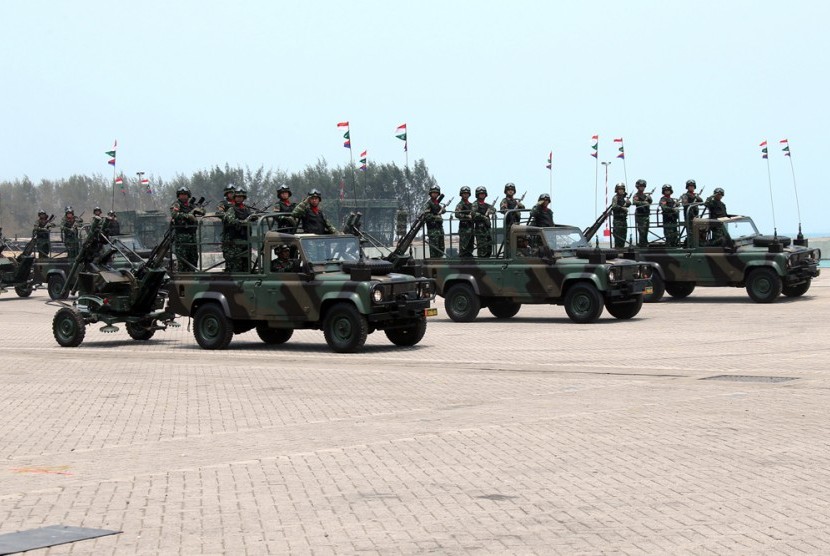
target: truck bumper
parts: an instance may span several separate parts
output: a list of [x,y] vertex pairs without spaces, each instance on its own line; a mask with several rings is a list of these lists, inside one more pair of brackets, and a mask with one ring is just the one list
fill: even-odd
[[812,264],[810,265],[797,267],[790,269],[784,278],[785,285],[797,285],[820,275],[820,270],[817,264]]
[[609,290],[606,296],[607,299],[621,299],[630,297],[634,295],[639,295],[645,293],[652,293],[648,289],[652,288],[650,279],[639,279],[617,284],[613,284]]
[[367,319],[370,325],[376,329],[392,328],[403,324],[410,323],[416,319],[425,317],[430,306],[430,299],[420,299],[411,301],[399,302],[384,306],[377,307],[371,314],[367,315]]

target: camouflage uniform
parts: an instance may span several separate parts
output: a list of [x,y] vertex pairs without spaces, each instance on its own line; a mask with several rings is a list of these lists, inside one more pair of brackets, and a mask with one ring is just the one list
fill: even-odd
[[669,195],[664,195],[660,198],[659,205],[662,212],[663,227],[666,245],[670,247],[675,247],[679,246],[678,222],[679,217],[678,213],[679,201],[671,197],[669,192]]
[[276,257],[271,260],[271,272],[296,272],[297,270],[296,259],[284,258],[280,256],[283,252],[290,254],[290,250],[287,246],[283,246],[275,250]]
[[445,246],[445,235],[443,225],[443,219],[442,215],[446,208],[436,199],[429,198],[424,205],[423,211],[426,215],[425,220],[429,244],[430,258],[438,258],[443,257]]
[[455,215],[459,222],[459,255],[462,257],[468,257],[472,256],[473,246],[473,229],[472,214],[473,206],[471,202],[462,198],[455,208]]
[[472,205],[472,217],[474,229],[474,234],[477,251],[477,256],[481,258],[489,258],[492,253],[492,239],[490,231],[491,227],[490,217],[494,208],[482,199],[477,199]]
[[50,228],[54,227],[53,223],[49,222],[46,213],[42,212],[34,225],[33,234],[36,238],[36,247],[39,257],[48,257],[51,249],[50,236]]
[[250,272],[251,251],[250,246],[250,226],[247,220],[251,216],[252,212],[250,208],[244,205],[244,202],[234,204],[226,209],[223,216],[224,228],[227,232],[228,243],[225,251],[225,266],[227,272]]
[[[683,207],[687,207],[691,204],[704,202],[700,196],[693,192],[691,193],[688,191],[681,196],[680,200]],[[683,215],[690,221],[699,215],[699,207],[695,206],[696,207],[686,208]]]
[[72,217],[64,216],[60,223],[61,237],[66,249],[67,255],[70,260],[77,258],[79,252],[80,246],[79,228],[82,223],[82,219],[76,219],[73,212]]
[[295,219],[302,228],[304,233],[319,234],[332,234],[336,233],[336,229],[329,223],[321,209],[310,204],[311,197],[317,197],[321,199],[320,193],[316,189],[311,191],[307,198],[295,206],[291,213],[291,217]]
[[613,219],[612,223],[614,240],[614,248],[621,249],[625,247],[627,233],[628,229],[627,224],[628,208],[632,204],[623,191],[622,193],[616,193],[612,199],[612,211]]
[[[709,211],[709,218],[712,219],[722,218],[728,216],[726,207],[724,203],[714,195],[712,195],[704,202]],[[712,232],[711,241],[712,245],[722,245],[724,241],[724,232],[722,223],[718,222],[711,222],[710,227]],[[720,189],[722,191],[719,187],[715,191],[716,195]]]
[[648,247],[648,236],[650,213],[650,206],[653,201],[650,194],[638,190],[632,197],[631,201],[635,207],[635,221],[637,229],[638,239],[637,243],[639,247]]
[[552,210],[541,203],[538,203],[531,209],[529,222],[531,226],[546,227],[552,227],[554,224],[553,219]]
[[[504,190],[506,197],[501,201],[499,209],[502,214],[506,214],[508,210],[522,209],[526,208],[520,200],[514,198],[515,192],[515,186],[511,183],[507,183]],[[508,230],[512,225],[520,223],[521,217],[520,213],[512,213],[509,215],[505,216],[505,229]]]
[[120,235],[120,223],[117,219],[117,215],[111,210],[103,223],[102,232],[105,236],[110,237]]
[[[285,233],[293,233],[297,226],[297,222],[291,215],[298,204],[290,201],[291,191],[287,184],[279,187],[277,191],[278,197],[278,201],[273,210],[281,214],[276,218],[278,230]],[[289,194],[283,199],[282,193],[287,193]]]
[[197,220],[193,205],[188,201],[177,199],[170,208],[174,237],[175,253],[178,260],[178,271],[192,272],[196,269],[198,261],[198,252],[196,242]]

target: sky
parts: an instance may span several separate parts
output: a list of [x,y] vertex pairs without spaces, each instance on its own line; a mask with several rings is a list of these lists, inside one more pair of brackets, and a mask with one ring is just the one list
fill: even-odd
[[[608,161],[608,185],[645,179],[649,190],[670,183],[679,197],[686,179],[695,179],[705,196],[723,186],[728,212],[751,215],[763,232],[792,233],[798,226],[797,190],[804,233],[830,232],[816,200],[825,198],[819,174],[827,143],[830,2],[817,1],[546,1],[280,1],[144,0],[140,2],[5,0],[0,1],[0,114],[0,180],[57,178],[111,172],[105,153],[118,140],[118,169],[131,177],[139,170],[165,179],[222,164],[298,171],[322,158],[334,165],[349,163],[337,122],[349,120],[355,158],[365,148],[371,162],[405,164],[403,145],[394,135],[397,125],[407,123],[410,161],[423,158],[449,198],[462,186],[487,186],[492,201],[509,181],[530,200],[552,190],[556,222],[588,226],[605,200],[605,168],[591,157],[591,136],[599,135],[599,161]],[[784,158],[778,141],[788,138],[793,158]],[[769,170],[758,143],[769,141]],[[619,137],[624,139],[625,160],[616,158]],[[553,151],[553,174],[545,168],[548,152]]]

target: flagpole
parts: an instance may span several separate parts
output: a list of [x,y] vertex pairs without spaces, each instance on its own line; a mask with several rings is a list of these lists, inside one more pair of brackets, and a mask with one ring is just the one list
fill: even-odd
[[789,159],[790,163],[796,202],[797,208],[798,222],[798,226],[799,226],[797,239],[800,241],[803,240],[802,228],[802,224],[800,212],[800,206],[797,189],[796,179],[794,171],[794,167],[792,159],[791,150],[789,146],[788,140],[783,140],[786,144],[786,150],[785,154]]
[[620,144],[620,148],[623,149],[621,152],[623,162],[624,170],[624,175],[626,186],[628,186],[627,171],[626,160],[624,148],[624,143],[621,139]]
[[[553,187],[552,172],[553,164],[552,149],[549,155],[549,163],[548,167],[549,171],[549,195],[552,200],[553,198]],[[554,204],[551,200],[550,207],[551,205],[551,214],[553,217],[553,208]]]
[[768,153],[767,141],[765,139],[762,144],[764,152],[764,157],[767,163],[768,177],[769,188],[773,221],[774,231],[774,237],[777,238],[777,227],[775,215],[774,203],[771,180],[771,173],[769,160]]
[[[605,206],[609,205],[608,204],[608,167],[611,163],[611,160],[606,162],[602,162],[605,168]],[[608,220],[607,218],[605,222],[606,231],[605,235],[609,237],[609,243],[610,241],[610,230]]]
[[599,164],[598,155],[598,135],[594,135],[591,139],[596,142],[592,145],[593,151],[592,155],[595,159],[595,219],[598,214],[598,171]]
[[114,211],[115,188],[116,172],[116,166],[117,165],[113,164],[112,191],[111,207],[111,211]]

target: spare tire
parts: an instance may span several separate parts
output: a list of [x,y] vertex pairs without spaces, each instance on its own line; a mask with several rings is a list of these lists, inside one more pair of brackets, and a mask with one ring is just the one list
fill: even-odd
[[791,245],[791,238],[784,236],[777,236],[763,235],[753,238],[753,245],[757,247],[769,247],[772,243],[776,241],[784,247]]
[[372,275],[385,275],[391,272],[393,268],[393,264],[388,261],[380,259],[363,259],[356,261],[344,261],[342,264],[342,268],[345,272],[349,272],[353,269],[366,269],[370,271]]
[[579,258],[591,259],[603,254],[606,260],[612,260],[616,258],[620,255],[619,251],[612,249],[600,249],[588,247],[580,247],[575,250],[576,257]]

